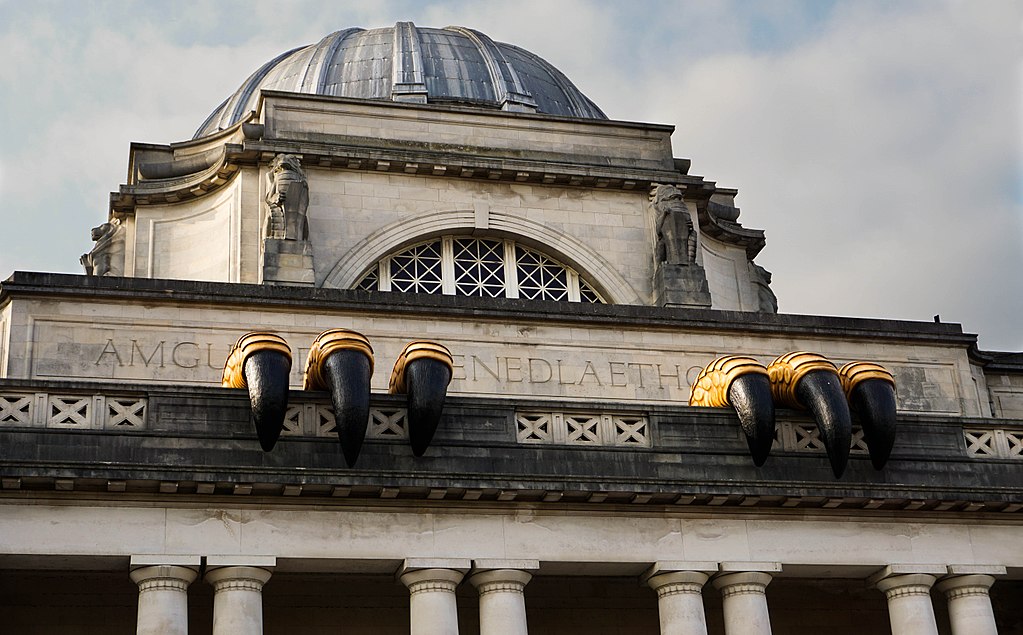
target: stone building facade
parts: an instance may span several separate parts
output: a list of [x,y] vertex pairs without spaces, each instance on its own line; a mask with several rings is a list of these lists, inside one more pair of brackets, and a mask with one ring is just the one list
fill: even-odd
[[[769,274],[755,262],[765,234],[741,225],[734,191],[691,173],[689,160],[672,157],[671,126],[611,120],[546,60],[467,28],[426,29],[402,22],[392,28],[342,31],[265,63],[188,140],[170,145],[131,144],[128,182],[111,196],[108,223],[95,229],[84,276],[17,272],[0,285],[0,598],[7,624],[17,633],[510,633],[885,633],[1023,633],[1023,354],[983,352],[959,325],[778,314]],[[862,412],[836,443],[829,422],[774,397],[769,457],[758,468],[740,408],[689,406],[694,385],[714,359],[737,354],[764,366],[793,351],[812,351],[836,365],[865,361],[891,371],[897,398],[895,440],[886,462]],[[360,332],[373,348],[365,442],[353,466],[341,453],[335,395],[302,382],[317,336],[333,328]],[[221,385],[233,343],[248,331],[274,333],[291,348],[281,440],[265,452],[251,423],[259,395]],[[422,457],[410,450],[410,401],[390,392],[392,367],[411,339],[435,342],[450,350],[450,377],[439,426]]]

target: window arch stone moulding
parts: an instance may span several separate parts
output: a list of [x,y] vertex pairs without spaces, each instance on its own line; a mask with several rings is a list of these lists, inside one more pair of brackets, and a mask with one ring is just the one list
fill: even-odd
[[[478,236],[485,233],[475,226],[474,210],[454,210],[443,212],[430,212],[392,223],[375,231],[357,244],[336,263],[324,280],[322,287],[333,288],[352,288],[366,270],[383,258],[406,246],[427,238],[443,234],[463,232]],[[525,238],[550,255],[575,268],[595,285],[610,304],[640,304],[639,296],[629,283],[620,275],[606,259],[574,237],[531,220],[491,209],[487,231]]]

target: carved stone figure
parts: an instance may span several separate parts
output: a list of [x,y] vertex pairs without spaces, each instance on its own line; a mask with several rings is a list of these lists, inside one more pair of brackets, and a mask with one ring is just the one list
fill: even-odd
[[309,235],[306,215],[308,203],[308,186],[306,176],[301,167],[299,157],[287,154],[279,154],[270,162],[270,170],[267,176],[267,189],[266,200],[269,210],[265,234],[266,238],[293,240],[307,240]]
[[688,265],[696,262],[696,234],[691,216],[680,192],[676,187],[669,185],[658,185],[654,191],[653,204],[657,211],[656,226],[656,251],[658,262],[676,265]]
[[125,245],[124,228],[120,220],[116,218],[91,229],[91,237],[95,244],[91,251],[81,256],[80,261],[84,268],[87,275],[102,276],[123,276],[123,270]]
[[776,296],[770,287],[772,278],[772,274],[764,268],[751,261],[749,262],[752,281],[756,287],[758,296],[758,312],[777,313],[778,309],[778,304]]

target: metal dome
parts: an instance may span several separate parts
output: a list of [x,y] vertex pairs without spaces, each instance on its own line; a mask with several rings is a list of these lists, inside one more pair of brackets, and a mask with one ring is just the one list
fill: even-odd
[[541,57],[513,45],[495,42],[483,33],[463,27],[418,28],[411,22],[398,22],[395,26],[370,30],[351,28],[332,33],[317,43],[286,52],[264,64],[212,113],[197,131],[193,138],[203,137],[235,124],[255,107],[261,89],[366,99],[375,99],[423,103],[452,103],[484,108],[596,119],[608,118],[595,104],[578,90],[566,76]]

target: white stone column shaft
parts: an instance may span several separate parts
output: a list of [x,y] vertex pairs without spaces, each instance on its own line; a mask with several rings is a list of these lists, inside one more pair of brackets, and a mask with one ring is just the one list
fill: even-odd
[[937,584],[937,589],[945,594],[948,602],[948,610],[953,635],[998,635],[996,624],[988,590],[996,580],[992,575],[958,575],[943,580]]
[[937,635],[938,631],[931,601],[930,590],[936,579],[934,575],[919,573],[899,574],[881,579],[876,583],[878,589],[882,591],[887,598],[890,622],[893,635]]
[[657,592],[660,627],[660,635],[707,635],[707,627],[702,594],[703,586],[710,577],[707,573],[692,571],[678,571],[654,575],[647,580],[647,584]]
[[262,635],[263,628],[262,607],[262,588],[271,576],[271,572],[263,568],[244,566],[223,566],[207,571],[205,578],[214,588],[213,635]]
[[410,590],[410,635],[458,635],[457,608],[455,591],[464,574],[459,571],[448,569],[431,568],[414,570],[400,575],[401,582]]
[[469,582],[478,589],[479,597],[480,625],[481,635],[528,635],[524,591],[525,586],[531,579],[531,574],[525,571],[505,569],[498,569],[479,572],[469,577]]
[[738,572],[720,575],[714,578],[713,583],[722,593],[725,631],[726,635],[768,635],[772,634],[766,594],[766,588],[773,578],[770,574],[763,572]]
[[138,568],[130,572],[130,579],[139,586],[137,626],[137,635],[188,635],[188,610],[187,589],[197,576],[197,572],[192,568],[170,565],[158,565]]

